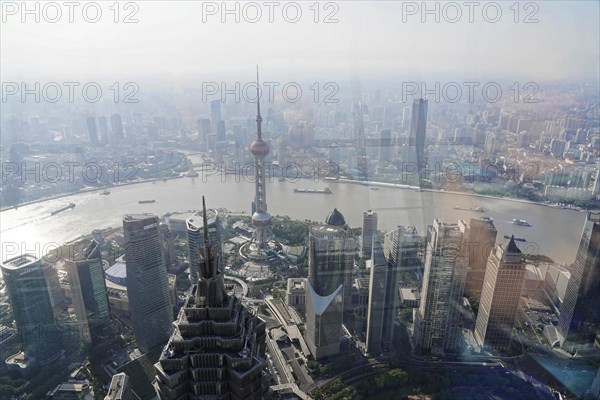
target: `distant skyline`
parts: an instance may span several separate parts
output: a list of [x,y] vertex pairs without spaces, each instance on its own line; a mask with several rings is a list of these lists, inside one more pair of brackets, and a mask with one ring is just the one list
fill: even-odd
[[[198,81],[212,79],[250,79],[256,64],[261,65],[261,74],[271,80],[296,80],[316,78],[331,78],[342,81],[392,77],[426,81],[441,76],[457,79],[480,79],[579,80],[598,81],[600,66],[600,7],[597,1],[549,1],[531,2],[539,6],[534,16],[539,23],[514,23],[513,2],[497,2],[503,12],[497,23],[485,22],[481,8],[490,2],[482,1],[474,13],[474,23],[468,21],[468,9],[460,2],[462,17],[456,24],[447,21],[455,16],[453,9],[440,13],[441,21],[436,23],[433,15],[426,15],[427,22],[421,23],[421,14],[403,16],[402,2],[333,2],[338,8],[334,15],[338,23],[314,23],[313,2],[298,2],[303,14],[298,23],[285,22],[281,12],[284,2],[274,12],[274,22],[269,24],[265,2],[258,2],[264,15],[258,23],[245,22],[240,10],[240,22],[236,23],[232,14],[224,24],[220,20],[221,14],[203,16],[203,7],[221,2],[185,2],[139,1],[134,16],[140,22],[130,24],[114,23],[110,3],[99,2],[102,8],[102,17],[98,23],[84,22],[80,8],[75,9],[73,24],[68,22],[68,9],[63,6],[61,21],[50,24],[40,11],[40,22],[36,23],[30,14],[26,23],[21,22],[21,12],[10,16],[4,7],[0,40],[2,81],[40,79],[93,80],[135,78],[140,80],[159,79],[165,82]],[[320,21],[336,9],[320,4]],[[519,15],[520,22],[535,10],[521,8]],[[120,19],[134,11],[121,4]],[[55,10],[48,9],[49,19],[55,15]],[[440,11],[448,3],[439,2]]]

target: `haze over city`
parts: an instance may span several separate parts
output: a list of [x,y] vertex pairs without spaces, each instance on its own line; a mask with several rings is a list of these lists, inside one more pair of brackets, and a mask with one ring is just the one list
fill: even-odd
[[600,3],[596,1],[307,1],[223,2],[200,1],[1,1],[0,10],[0,397],[12,400],[51,399],[196,399],[435,400],[439,399],[564,400],[600,400]]

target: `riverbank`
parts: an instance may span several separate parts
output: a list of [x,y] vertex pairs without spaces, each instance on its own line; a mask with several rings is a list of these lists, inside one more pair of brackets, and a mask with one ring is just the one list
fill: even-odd
[[157,178],[145,180],[124,183],[111,186],[107,186],[96,188],[87,188],[74,192],[65,193],[53,196],[45,197],[27,202],[21,203],[17,205],[13,206],[5,207],[0,207],[0,212],[8,211],[9,210],[27,206],[51,200],[54,200],[75,195],[91,193],[108,190],[113,188],[117,188],[129,186],[138,184],[168,180],[181,179],[187,176],[176,176],[178,177],[161,178]]

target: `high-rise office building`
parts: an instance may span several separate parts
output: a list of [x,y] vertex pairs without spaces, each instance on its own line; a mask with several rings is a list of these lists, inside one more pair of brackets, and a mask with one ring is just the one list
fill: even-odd
[[217,122],[217,141],[221,142],[222,141],[226,141],[226,130],[225,121],[221,120]]
[[129,384],[129,378],[127,374],[122,372],[112,376],[111,382],[104,400],[132,400],[138,397],[133,395],[133,393]]
[[250,146],[250,150],[254,157],[255,161],[254,167],[255,171],[255,197],[254,201],[255,209],[252,216],[252,221],[254,228],[254,232],[250,241],[249,246],[250,251],[247,255],[252,259],[265,261],[270,251],[268,243],[273,237],[272,228],[272,216],[267,212],[266,191],[265,158],[269,153],[269,146],[262,138],[262,118],[260,112],[260,106],[258,84],[258,70],[257,72],[257,116],[256,120],[257,128],[257,138]]
[[106,333],[110,326],[109,306],[100,247],[96,241],[91,240],[89,244],[84,248],[80,254],[74,254],[65,261],[65,268],[68,274],[68,279],[71,291],[72,301],[79,326],[81,338],[85,343],[91,343],[100,336]]
[[351,311],[352,305],[352,271],[354,260],[357,250],[357,244],[350,228],[346,223],[344,216],[335,208],[326,219],[326,224],[312,227],[309,232],[308,255],[308,280],[306,286],[306,342],[314,358],[319,359],[339,352],[343,315],[344,311]]
[[98,144],[99,142],[98,131],[97,132],[96,120],[94,116],[91,116],[86,119],[88,134],[90,144]]
[[51,361],[60,352],[62,343],[55,324],[53,311],[47,286],[43,271],[42,260],[30,254],[25,254],[6,261],[0,266],[18,333],[20,337],[25,355],[32,364],[44,364]]
[[412,109],[412,114],[409,141],[409,146],[414,146],[416,153],[417,170],[420,175],[424,165],[424,153],[426,133],[427,112],[428,106],[428,101],[425,99],[419,98],[421,99],[414,99]]
[[385,162],[390,161],[391,157],[392,144],[391,139],[391,129],[384,129],[380,131],[379,148],[379,152],[378,157],[380,162]]
[[600,213],[588,213],[586,219],[575,261],[573,266],[564,301],[560,309],[558,328],[562,348],[573,353],[579,348],[593,345],[596,330],[600,321]]
[[210,119],[207,118],[203,118],[198,120],[198,138],[206,147],[208,144],[208,136],[211,132],[211,128]]
[[425,266],[421,296],[420,306],[416,313],[415,326],[415,343],[418,351],[439,353],[446,352],[453,352],[458,350],[461,334],[459,312],[462,302],[464,286],[466,275],[466,267],[461,255],[462,251],[463,234],[458,224],[444,223],[438,219],[434,219],[433,225],[428,228]]
[[412,226],[399,226],[394,230],[387,233],[384,237],[384,253],[386,258],[390,264],[398,268],[398,272],[405,272],[416,271],[421,268],[421,263],[419,255],[419,237],[416,227]]
[[[188,243],[188,258],[190,267],[190,280],[193,284],[197,282],[198,278],[198,271],[197,267],[198,261],[198,254],[202,251],[202,247],[204,242],[204,230],[203,223],[204,217],[202,212],[196,212],[186,220],[186,227]],[[218,212],[213,209],[208,209],[206,218],[208,225],[208,232],[213,240],[220,243],[219,220]]]
[[373,243],[373,238],[377,233],[378,214],[371,210],[367,210],[366,212],[363,212],[363,218],[362,241],[362,253],[364,257],[368,259],[371,258],[371,254]]
[[125,254],[127,277],[126,281],[130,312],[138,347],[144,353],[164,344],[170,336],[173,313],[170,297],[166,270],[159,236],[158,217],[151,214],[131,214],[123,216],[123,225],[125,244]]
[[390,349],[392,343],[397,305],[398,275],[398,267],[387,261],[385,256],[383,247],[380,239],[377,235],[373,237],[372,248],[372,259],[369,283],[369,297],[367,311],[366,348],[367,353],[373,355],[377,355]]
[[121,116],[118,114],[112,114],[111,117],[111,129],[113,137],[117,142],[122,141],[124,138],[124,133]]
[[210,239],[207,221],[204,217],[203,228],[204,233],[202,251],[198,256],[199,280],[193,284],[191,292],[178,316],[173,334],[154,367],[156,372],[155,389],[160,399],[187,399],[198,398],[230,400],[252,399],[261,400],[267,388],[268,376],[265,371],[265,331],[266,324],[251,310],[242,305],[241,298],[226,292],[220,262],[219,242]]
[[[212,125],[212,132],[217,132],[218,126],[219,121],[223,120],[221,113],[221,100],[214,100],[210,102],[211,123]],[[257,99],[257,103],[259,101],[258,97]]]
[[513,235],[507,244],[497,244],[489,256],[477,319],[474,334],[476,340],[481,347],[499,350],[508,350],[511,344],[512,332],[517,311],[526,271],[525,266],[521,259],[521,252],[515,243]]
[[98,118],[98,123],[100,135],[100,139],[101,143],[106,145],[109,141],[108,134],[108,122],[106,116],[102,116]]
[[566,153],[567,147],[567,141],[563,140],[556,139],[552,139],[550,145],[550,152],[554,158],[563,158],[565,151]]
[[468,265],[467,278],[465,288],[466,294],[479,299],[481,292],[488,262],[488,258],[495,245],[497,235],[497,231],[492,219],[488,217],[471,218],[469,225],[464,238],[464,243],[463,252],[467,258]]

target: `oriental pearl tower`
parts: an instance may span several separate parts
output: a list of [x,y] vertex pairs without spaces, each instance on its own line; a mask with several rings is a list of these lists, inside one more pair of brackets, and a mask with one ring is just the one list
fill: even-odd
[[271,225],[272,221],[272,217],[267,211],[265,177],[265,167],[264,162],[265,158],[269,153],[269,147],[267,143],[262,140],[262,134],[261,130],[262,118],[260,112],[260,107],[258,70],[257,66],[257,138],[250,146],[250,150],[255,159],[255,211],[252,217],[252,223],[255,229],[254,233],[250,241],[248,257],[253,260],[259,261],[266,259],[270,250],[268,243],[273,237]]

